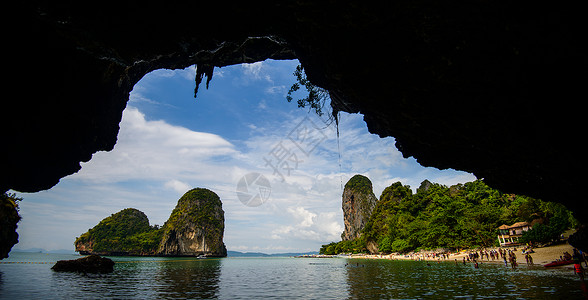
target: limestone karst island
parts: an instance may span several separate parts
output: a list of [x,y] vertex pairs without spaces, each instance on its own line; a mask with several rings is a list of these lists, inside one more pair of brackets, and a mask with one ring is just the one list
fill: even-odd
[[[531,244],[536,246],[557,244],[562,234],[568,229],[577,227],[578,222],[567,208],[559,203],[551,202],[520,195],[502,193],[488,186],[481,180],[454,185],[449,187],[426,180],[413,192],[409,186],[397,181],[384,189],[379,199],[374,194],[371,180],[363,175],[355,175],[345,185],[342,198],[342,206],[345,229],[341,236],[341,241],[323,245],[320,250],[320,254],[333,255],[344,253],[356,254],[389,255],[393,253],[403,256],[433,250],[456,253],[465,249],[489,249],[495,247],[523,247]],[[563,252],[555,256],[548,256],[549,261],[539,263],[547,263],[560,256]]]
[[76,239],[75,244],[76,251],[83,255],[92,254],[115,256],[120,255],[145,256],[186,256],[223,257],[227,256],[227,250],[223,242],[224,226],[224,214],[221,201],[217,194],[207,189],[201,188],[195,188],[185,193],[180,199],[168,219],[162,227],[151,226],[147,216],[142,212],[133,208],[127,208],[108,217]]

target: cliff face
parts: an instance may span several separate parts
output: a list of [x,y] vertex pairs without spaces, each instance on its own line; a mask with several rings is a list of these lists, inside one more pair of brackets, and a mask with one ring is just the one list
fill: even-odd
[[369,219],[378,201],[373,192],[371,182],[367,177],[360,175],[355,175],[346,183],[343,194],[342,207],[344,215],[344,219],[345,229],[341,236],[343,240],[352,240],[360,236],[362,231]]
[[200,188],[196,188],[189,191],[180,198],[176,207],[162,228],[163,232],[163,236],[157,252],[160,255],[171,256],[194,256],[201,255],[213,257],[222,257],[226,256],[226,248],[223,242],[224,224],[224,213],[220,199],[215,193],[209,190]]

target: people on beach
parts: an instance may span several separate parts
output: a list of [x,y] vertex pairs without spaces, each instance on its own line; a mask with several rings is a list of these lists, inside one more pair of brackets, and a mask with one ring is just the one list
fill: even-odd
[[526,253],[525,256],[527,263],[527,265],[533,265],[533,259],[530,253]]
[[509,251],[509,261],[510,259],[512,269],[515,269],[517,266],[516,255],[514,251]]
[[583,257],[578,250],[579,249],[573,248],[573,253],[572,258],[574,261],[578,261],[581,262],[583,259]]
[[[583,257],[578,250],[579,249],[574,248],[573,251],[573,255],[571,256],[574,261],[574,272],[579,276],[581,280],[584,280],[584,270],[581,264]],[[565,252],[564,255],[567,253],[569,256],[569,252]]]
[[581,280],[584,280],[584,270],[582,266],[581,265],[580,261],[575,261],[574,266],[574,272],[579,276]]

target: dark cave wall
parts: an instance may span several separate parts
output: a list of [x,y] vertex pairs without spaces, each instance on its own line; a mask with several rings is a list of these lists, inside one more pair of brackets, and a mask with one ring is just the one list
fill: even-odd
[[2,174],[0,189],[32,192],[50,188],[63,177],[79,170],[81,161],[88,161],[96,151],[111,150],[114,146],[122,113],[134,84],[148,72],[161,68],[183,68],[197,63],[200,75],[209,75],[213,67],[268,59],[299,58],[312,82],[330,90],[335,108],[342,111],[362,113],[371,133],[395,137],[397,146],[406,157],[413,156],[424,166],[459,169],[473,173],[493,187],[501,190],[564,203],[576,212],[576,217],[585,222],[585,202],[576,196],[577,187],[582,186],[581,171],[586,165],[582,149],[583,113],[577,106],[586,96],[586,46],[582,39],[585,27],[581,11],[572,5],[479,1],[453,1],[449,4],[430,1],[397,1],[384,3],[287,1],[228,4],[224,2],[196,2],[180,6],[142,3],[74,3],[60,4],[37,1],[11,3],[8,9],[15,18],[7,24],[7,62],[11,75],[7,86],[16,98],[2,100],[1,132],[5,145],[0,163],[9,171]]

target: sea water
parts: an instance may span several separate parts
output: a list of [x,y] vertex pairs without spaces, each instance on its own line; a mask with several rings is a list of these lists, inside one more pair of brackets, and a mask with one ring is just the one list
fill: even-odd
[[575,276],[569,268],[547,269],[540,266],[533,267],[521,266],[515,269],[499,264],[483,263],[476,269],[474,265],[450,262],[428,262],[333,258],[296,258],[284,257],[199,259],[195,258],[111,257],[116,263],[112,274],[88,274],[53,272],[50,268],[58,260],[80,258],[75,255],[12,252],[9,259],[0,260],[0,299],[247,299],[271,298],[280,299],[435,299],[452,298],[475,299],[585,299],[587,294],[585,283]]

